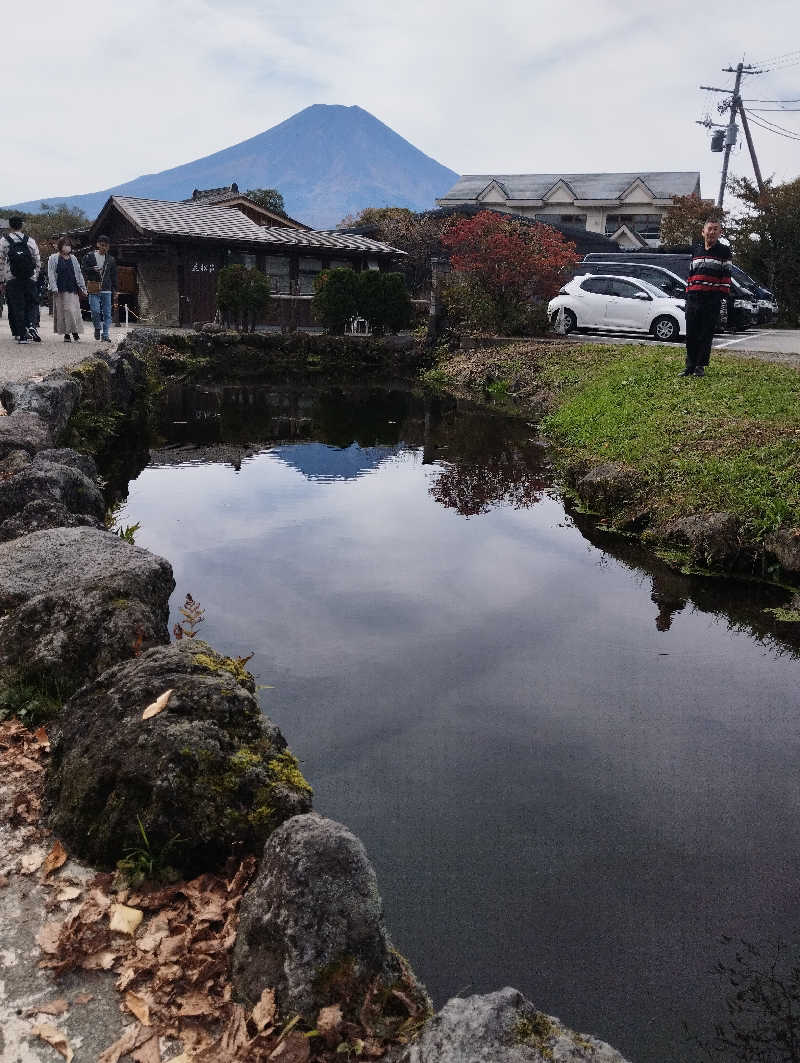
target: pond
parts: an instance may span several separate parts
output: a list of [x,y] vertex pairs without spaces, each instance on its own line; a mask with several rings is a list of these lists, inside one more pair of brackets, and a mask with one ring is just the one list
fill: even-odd
[[280,726],[315,789],[315,809],[348,825],[363,840],[376,869],[392,936],[440,1005],[450,996],[513,985],[569,1025],[607,1040],[636,1063],[694,1058],[682,1025],[707,1034],[725,1010],[715,970],[723,934],[759,942],[793,934],[798,906],[796,855],[800,846],[798,658],[792,625],[774,623],[765,609],[786,603],[787,594],[755,585],[681,576],[568,507],[553,488],[547,454],[532,425],[455,401],[395,390],[313,391],[231,388],[168,391],[162,412],[163,442],[130,487],[118,524],[141,523],[136,542],[171,559],[177,583],[170,624],[188,591],[207,609],[200,634],[226,653],[250,654],[263,710]]

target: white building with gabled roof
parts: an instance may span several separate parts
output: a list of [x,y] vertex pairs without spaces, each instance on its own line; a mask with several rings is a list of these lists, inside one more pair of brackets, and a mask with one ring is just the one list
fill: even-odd
[[700,195],[700,172],[659,172],[633,173],[484,175],[465,175],[436,203],[441,207],[467,205],[488,207],[541,220],[579,226],[607,236],[623,248],[658,246],[661,217],[677,196]]

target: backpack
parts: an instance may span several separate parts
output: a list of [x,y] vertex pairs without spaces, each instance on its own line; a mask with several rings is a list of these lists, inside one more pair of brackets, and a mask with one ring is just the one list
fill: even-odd
[[6,237],[9,247],[7,255],[10,272],[15,279],[30,280],[33,276],[35,269],[35,262],[25,234],[21,232],[19,240],[12,239],[10,234]]

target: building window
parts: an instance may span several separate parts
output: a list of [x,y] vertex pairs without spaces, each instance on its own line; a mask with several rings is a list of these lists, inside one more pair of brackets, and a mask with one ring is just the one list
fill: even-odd
[[380,270],[380,265],[377,259],[369,259],[367,262],[367,266],[368,270],[376,271]]
[[534,216],[536,221],[547,223],[570,225],[586,229],[587,215],[579,214],[537,214]]
[[257,262],[255,254],[240,252],[228,252],[227,265],[241,265],[248,269],[252,269],[256,268]]
[[646,239],[658,239],[660,235],[661,214],[633,214],[629,215],[615,214],[607,216],[605,229],[606,235],[611,236],[624,225],[634,232]]
[[305,257],[300,257],[299,261],[298,290],[300,295],[314,295],[314,282],[316,278],[322,270],[322,260],[317,258]]
[[270,282],[270,289],[273,294],[290,294],[290,256],[266,256],[265,270]]
[[329,268],[332,269],[346,268],[350,269],[354,268],[352,261],[344,259],[331,259]]

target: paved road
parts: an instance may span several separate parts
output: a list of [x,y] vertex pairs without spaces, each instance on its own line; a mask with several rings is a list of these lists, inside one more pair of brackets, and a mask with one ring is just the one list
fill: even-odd
[[[800,368],[800,330],[752,329],[742,334],[723,334],[716,337],[713,344],[713,349],[730,355],[788,364]],[[584,343],[588,342],[615,345],[622,343],[635,343],[643,345],[659,345],[683,348],[683,342],[667,344],[655,340],[649,336],[626,333],[609,333],[573,332],[567,337],[571,342]]]
[[[0,383],[10,382],[36,376],[42,376],[55,369],[74,364],[100,348],[108,350],[110,345],[98,343],[94,340],[91,322],[84,322],[84,331],[78,343],[65,344],[62,335],[53,335],[51,318],[43,307],[40,328],[42,343],[18,344],[10,333],[6,311],[0,321]],[[111,336],[115,346],[125,335],[125,328],[112,328]]]

